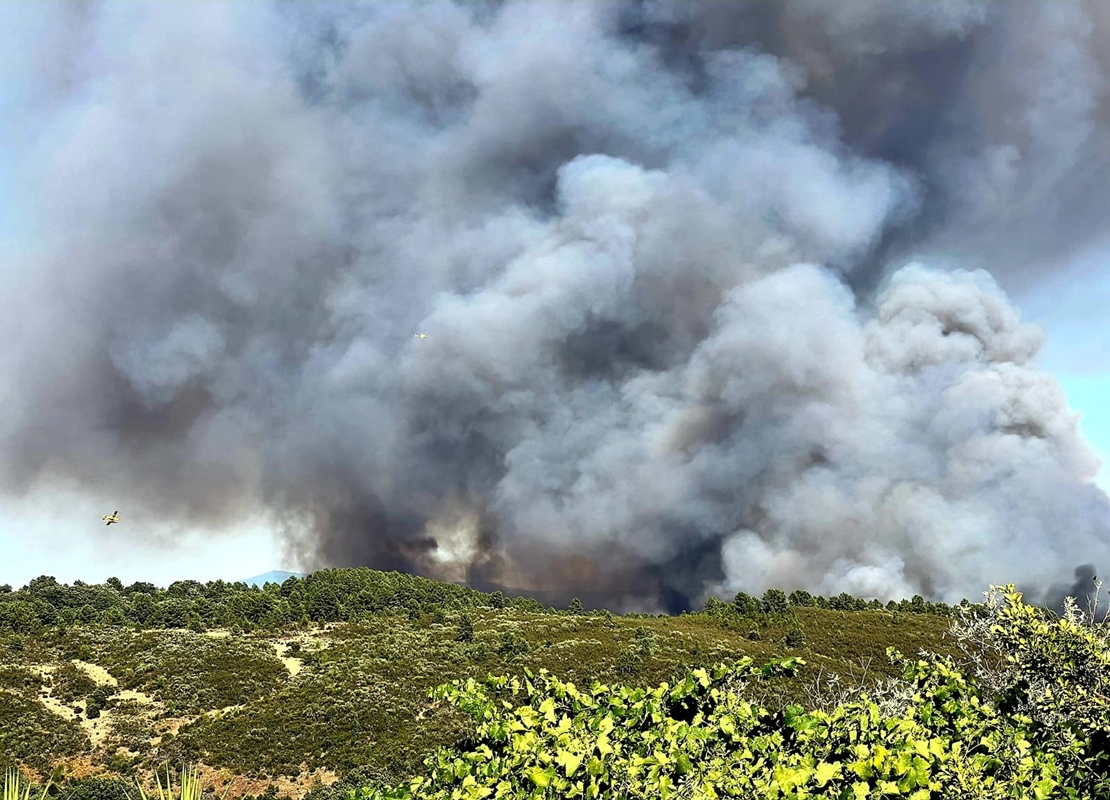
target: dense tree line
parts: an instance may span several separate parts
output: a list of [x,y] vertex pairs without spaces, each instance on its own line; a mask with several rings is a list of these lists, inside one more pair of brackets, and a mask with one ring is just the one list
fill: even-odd
[[812,594],[804,590],[795,590],[787,594],[778,588],[767,589],[760,600],[744,592],[739,592],[730,604],[712,597],[706,602],[704,611],[711,614],[734,613],[744,616],[760,614],[785,614],[792,608],[803,607],[845,611],[884,610],[890,612],[929,614],[941,616],[954,616],[958,608],[971,605],[965,598],[957,607],[940,602],[928,602],[920,595],[898,601],[891,600],[885,603],[877,599],[869,600],[842,593],[830,598]]
[[163,589],[142,581],[125,586],[116,577],[95,586],[78,581],[66,586],[50,576],[39,576],[17,591],[0,585],[0,627],[19,633],[32,633],[43,627],[91,624],[145,628],[187,628],[198,631],[221,627],[248,631],[256,628],[277,629],[297,624],[354,621],[377,613],[402,613],[413,617],[438,611],[482,607],[499,608],[512,607],[537,613],[545,610],[535,599],[524,597],[509,599],[499,592],[485,593],[463,586],[398,573],[361,568],[320,570],[304,578],[294,576],[279,584],[270,582],[261,587],[219,580],[203,583],[192,580],[178,581]]
[[[589,613],[576,598],[565,611],[544,607],[533,597],[508,598],[501,592],[487,593],[463,586],[405,574],[359,568],[321,570],[303,578],[292,576],[282,583],[268,583],[260,587],[239,582],[182,580],[161,588],[144,581],[125,586],[115,577],[95,586],[78,581],[66,586],[50,576],[39,576],[17,591],[0,585],[0,628],[30,634],[44,627],[90,624],[144,628],[186,628],[197,631],[219,628],[237,630],[278,629],[299,624],[356,621],[371,614],[400,613],[415,619],[423,615],[475,608],[515,608],[536,613],[583,615]],[[742,591],[729,603],[710,597],[703,610],[711,615],[734,614],[745,616],[786,613],[793,607],[810,607],[847,611],[872,610],[952,616],[956,607],[927,601],[918,594],[909,600],[893,601],[866,600],[843,593],[829,599],[799,589],[788,594],[778,589],[768,589],[760,600]]]

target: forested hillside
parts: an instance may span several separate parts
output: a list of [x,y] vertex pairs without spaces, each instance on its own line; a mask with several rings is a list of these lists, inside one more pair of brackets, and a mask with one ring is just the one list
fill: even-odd
[[204,783],[233,798],[332,798],[577,797],[910,797],[921,800],[960,788],[969,797],[1102,797],[1110,730],[1110,655],[1103,626],[1072,609],[1067,619],[1023,603],[1018,592],[991,590],[987,603],[946,606],[915,598],[886,605],[845,595],[825,599],[799,591],[709,600],[697,614],[618,616],[573,602],[565,610],[398,573],[332,569],[262,587],[222,583],[62,585],[48,576],[0,594],[0,769],[19,768],[25,777],[74,798],[113,800],[159,771],[193,765]]
[[290,797],[304,797],[314,783],[331,784],[311,797],[365,785],[386,785],[408,778],[437,747],[465,742],[475,729],[464,713],[429,698],[428,691],[451,680],[546,670],[566,681],[653,685],[691,668],[747,656],[757,661],[793,656],[806,661],[794,676],[780,675],[755,687],[760,701],[775,706],[809,699],[816,679],[835,673],[870,680],[897,675],[884,648],[952,650],[943,636],[954,609],[917,598],[885,605],[842,595],[831,599],[770,589],[761,599],[744,594],[707,603],[704,611],[675,617],[640,615],[618,616],[572,604],[566,609],[544,608],[537,602],[396,573],[349,569],[327,570],[259,588],[220,582],[181,581],[163,589],[147,583],[62,584],[44,575],[16,591],[0,588],[0,767],[19,765],[41,780],[48,776],[79,792],[115,792],[115,778],[148,777],[155,768],[199,763],[202,776],[221,785],[233,779],[232,796],[261,793],[271,784]]

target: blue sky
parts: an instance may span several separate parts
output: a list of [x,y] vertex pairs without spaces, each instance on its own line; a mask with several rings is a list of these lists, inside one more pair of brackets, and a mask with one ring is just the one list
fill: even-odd
[[1072,407],[1084,413],[1081,427],[1089,441],[1097,448],[1104,462],[1097,483],[1110,493],[1110,468],[1107,464],[1106,454],[1110,453],[1110,414],[1107,409],[1110,404],[1110,375],[1066,375],[1060,379]]
[[1099,247],[1080,258],[1071,273],[1027,296],[1015,298],[1025,320],[1039,325],[1045,330],[1047,338],[1042,353],[1042,363],[1045,369],[1057,377],[1065,391],[1071,406],[1082,414],[1081,429],[1103,459],[1104,465],[1098,479],[1099,485],[1110,492],[1110,466],[1106,464],[1110,449],[1110,349],[1106,344],[1110,331],[1110,247]]

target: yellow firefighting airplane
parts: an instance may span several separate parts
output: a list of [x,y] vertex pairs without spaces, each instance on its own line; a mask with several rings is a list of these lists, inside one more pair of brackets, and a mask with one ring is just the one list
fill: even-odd
[[103,516],[102,519],[106,521],[106,525],[109,526],[114,523],[119,523],[118,510],[111,513],[113,514]]
[[427,334],[423,333],[416,333],[418,334],[414,334],[415,338],[419,338],[423,339],[427,338]]

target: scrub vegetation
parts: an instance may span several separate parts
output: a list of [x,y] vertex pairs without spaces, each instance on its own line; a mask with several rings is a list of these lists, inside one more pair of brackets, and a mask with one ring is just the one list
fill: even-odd
[[[1101,729],[1089,719],[1110,659],[1096,626],[1079,624],[1022,604],[1016,593],[987,595],[990,603],[951,607],[917,598],[890,604],[777,591],[710,600],[702,611],[678,616],[617,615],[572,604],[566,609],[543,608],[538,602],[395,573],[345,568],[255,588],[243,584],[180,582],[163,589],[146,584],[63,585],[46,576],[17,591],[0,590],[0,769],[19,767],[26,779],[60,797],[119,798],[189,764],[218,797],[332,800],[356,790],[366,797],[656,797],[663,790],[701,798],[712,784],[723,797],[889,797],[892,785],[916,800],[933,784],[955,792],[951,769],[984,797],[1087,797],[1066,794],[1060,770],[1085,768],[1085,792],[1105,767],[1096,755]],[[1040,664],[1080,678],[1081,698],[1056,695],[1052,721],[1086,719],[1046,739],[1041,694],[1026,672]],[[954,742],[989,724],[1002,732],[991,746],[969,740],[957,756]],[[612,753],[598,752],[600,729],[611,725]],[[1035,765],[1007,784],[1022,752]],[[907,763],[914,771],[913,786],[899,770]],[[1052,644],[1046,653],[1029,636]]]

